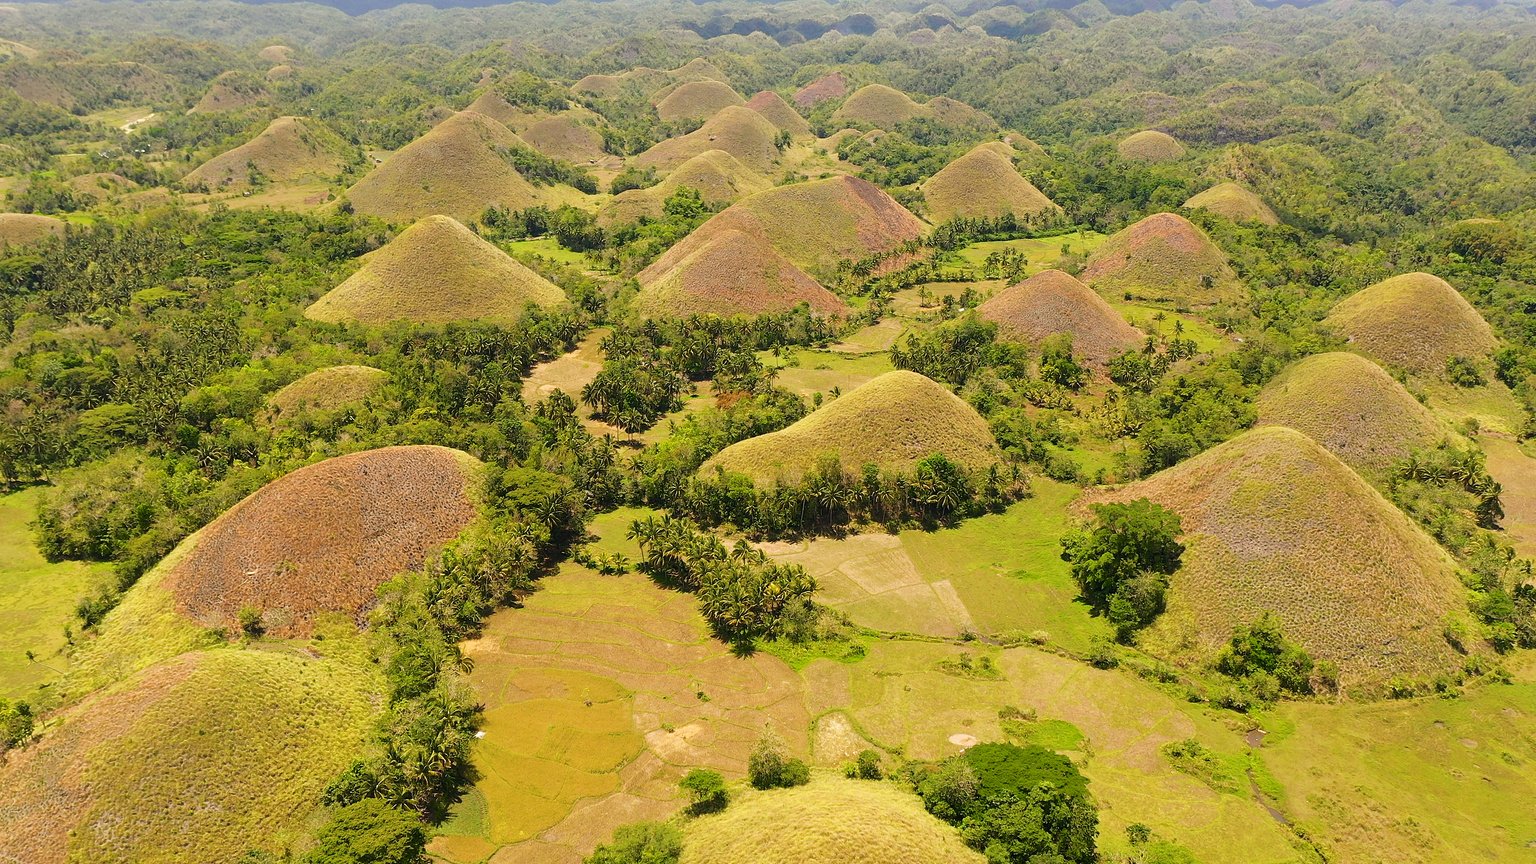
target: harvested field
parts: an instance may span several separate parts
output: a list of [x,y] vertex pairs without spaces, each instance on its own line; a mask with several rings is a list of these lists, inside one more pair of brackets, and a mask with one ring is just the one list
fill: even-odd
[[661,141],[636,157],[635,164],[642,167],[651,166],[664,170],[674,168],[697,156],[712,150],[723,150],[743,164],[756,171],[769,171],[780,156],[776,143],[778,129],[760,114],[742,105],[731,105],[722,109],[709,118],[699,129],[682,136]]
[[1074,352],[1096,367],[1103,368],[1111,359],[1140,344],[1144,337],[1098,295],[1070,275],[1058,270],[1046,270],[1000,292],[981,304],[976,310],[983,319],[996,322],[1004,335],[1036,342],[1056,334],[1064,333],[1072,335]]
[[924,107],[899,90],[881,84],[871,84],[860,88],[849,96],[831,117],[833,123],[848,123],[887,128],[896,124],[923,116],[927,113]]
[[568,302],[562,290],[447,216],[433,216],[416,223],[383,247],[363,257],[360,269],[305,310],[306,317],[326,322],[355,321],[371,324],[405,321],[433,323],[478,319],[509,322],[522,318],[529,305],[548,308]]
[[320,612],[341,612],[357,617],[373,604],[377,587],[392,576],[421,564],[431,552],[456,537],[478,514],[470,495],[475,460],[458,451],[436,446],[386,447],[330,459],[301,469],[272,482],[236,505],[198,534],[194,546],[169,571],[164,583],[180,612],[203,626],[237,628],[237,614],[245,608],[260,610],[267,633],[278,636],[308,636]]
[[745,99],[727,84],[714,80],[707,79],[681,84],[654,104],[662,121],[671,122],[690,120],[702,120],[712,116],[725,107],[744,105]]
[[841,317],[849,311],[845,303],[785,258],[759,236],[729,229],[717,232],[672,269],[648,279],[635,299],[635,307],[643,317],[685,317],[691,315],[756,315],[786,311],[805,303],[818,314]]
[[397,152],[347,190],[346,196],[358,212],[400,224],[431,215],[446,215],[465,223],[476,219],[492,204],[516,211],[542,202],[547,195],[519,175],[503,154],[514,147],[530,147],[524,140],[490,117],[467,111],[455,114]]
[[813,107],[822,101],[841,98],[847,94],[848,82],[843,73],[835,71],[818,78],[802,87],[794,93],[793,100],[796,106],[803,109]]
[[1441,635],[1447,621],[1469,617],[1453,561],[1418,526],[1328,451],[1301,433],[1282,427],[1263,426],[1140,482],[1103,493],[1100,499],[1122,501],[1146,497],[1180,514],[1185,533],[1183,567],[1173,576],[1166,611],[1141,638],[1152,654],[1188,663],[1209,661],[1238,625],[1249,624],[1267,610],[1280,618],[1285,633],[1316,657],[1338,663],[1342,688],[1370,694],[1395,675],[1421,678],[1459,667],[1462,660]]
[[974,218],[995,218],[1009,213],[1022,219],[1044,213],[1058,212],[1060,208],[1019,173],[1008,156],[995,143],[980,145],[949,164],[924,183],[921,188],[930,221],[939,224],[957,217]]
[[1392,377],[1370,360],[1345,351],[1311,356],[1290,366],[1266,386],[1257,400],[1258,424],[1290,427],[1310,437],[1357,470],[1382,470],[1413,450],[1431,446],[1441,440],[1458,436]]
[[891,470],[910,470],[917,461],[938,452],[965,466],[982,469],[998,459],[997,446],[985,421],[967,404],[942,385],[913,372],[893,370],[829,402],[788,428],[734,444],[708,460],[699,472],[707,476],[718,470],[745,474],[762,483],[779,477],[795,481],[824,454],[836,453],[847,470],[856,472],[869,462]]
[[183,178],[183,184],[205,186],[211,190],[244,189],[253,186],[253,172],[270,182],[288,183],[320,178],[329,179],[340,173],[354,158],[354,150],[342,139],[314,118],[280,117],[272,121],[256,138],[204,163]]
[[52,237],[61,237],[65,234],[67,225],[63,220],[48,216],[14,213],[0,213],[0,247],[28,245]]
[[688,160],[669,173],[660,183],[650,188],[626,190],[609,201],[599,213],[599,222],[607,227],[636,221],[643,216],[659,218],[664,214],[664,202],[683,186],[699,191],[702,199],[711,204],[730,204],[746,196],[772,188],[772,182],[765,176],[743,164],[725,150],[709,150]]
[[1477,441],[1487,455],[1486,469],[1503,488],[1501,499],[1505,513],[1501,524],[1506,540],[1514,546],[1518,555],[1536,558],[1536,459],[1528,455],[1517,441],[1506,437],[1483,434],[1478,436]]
[[251,848],[279,855],[311,830],[310,813],[328,782],[368,746],[380,688],[374,674],[336,661],[268,651],[220,649],[182,655],[146,670],[122,686],[94,696],[67,711],[40,742],[10,755],[0,774],[0,859],[40,864],[87,861],[105,864],[178,864],[190,861],[234,861]]
[[1224,253],[1198,228],[1183,217],[1170,213],[1160,213],[1148,217],[1109,237],[1090,256],[1080,278],[1107,297],[1147,300],[1192,307],[1236,299],[1244,293]]
[[358,365],[341,365],[318,369],[276,391],[268,399],[268,406],[272,411],[274,420],[280,421],[308,411],[328,412],[344,406],[362,401],[387,381],[388,374],[376,368]]
[[776,92],[764,90],[759,92],[746,102],[747,107],[757,112],[780,130],[798,136],[811,134],[810,124]]
[[1279,224],[1279,219],[1271,208],[1255,193],[1236,183],[1225,182],[1192,196],[1182,206],[1187,209],[1204,209],[1235,221],[1250,221],[1272,226]]
[[1420,375],[1437,378],[1444,375],[1446,361],[1457,355],[1482,362],[1498,345],[1491,327],[1454,287],[1438,277],[1422,272],[1397,275],[1353,294],[1334,307],[1323,323],[1348,340],[1351,347],[1384,363],[1398,366]]
[[912,861],[927,864],[981,864],[986,859],[966,846],[956,829],[927,812],[916,794],[887,783],[845,779],[828,774],[817,774],[810,784],[797,788],[745,793],[723,813],[697,819],[687,826],[682,864],[905,864]]
[[1183,157],[1187,151],[1179,141],[1167,133],[1155,130],[1146,130],[1132,134],[1117,144],[1117,151],[1122,159],[1135,162],[1154,163],[1173,161]]

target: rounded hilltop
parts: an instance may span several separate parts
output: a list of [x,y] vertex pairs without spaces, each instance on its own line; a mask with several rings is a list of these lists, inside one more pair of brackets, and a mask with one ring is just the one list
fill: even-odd
[[1417,272],[1395,276],[1368,287],[1344,299],[1331,310],[1323,323],[1348,341],[1351,347],[1380,361],[1421,375],[1440,375],[1451,358],[1485,359],[1498,345],[1491,327],[1455,288],[1438,276]]
[[1115,357],[1142,343],[1144,336],[1097,294],[1069,274],[1058,270],[1046,270],[1005,289],[982,303],[977,310],[982,319],[996,322],[1003,336],[1037,342],[1057,334],[1068,334],[1073,338],[1073,351],[1094,366],[1102,367]]
[[1165,212],[1149,216],[1112,235],[1088,257],[1081,279],[1102,294],[1193,307],[1238,299],[1244,293],[1224,252],[1200,229],[1182,216]]

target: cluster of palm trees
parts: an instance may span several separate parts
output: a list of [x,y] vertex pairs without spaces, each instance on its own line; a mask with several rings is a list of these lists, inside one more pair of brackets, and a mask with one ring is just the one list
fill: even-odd
[[1392,479],[1395,484],[1403,482],[1418,482],[1437,487],[1456,487],[1473,496],[1474,503],[1471,509],[1479,527],[1494,530],[1504,515],[1501,498],[1502,486],[1486,471],[1486,455],[1476,446],[1463,449],[1449,444],[1442,444],[1436,448],[1412,452],[1395,466]]
[[633,521],[628,536],[639,543],[643,557],[640,568],[659,582],[695,593],[703,615],[722,638],[739,643],[776,636],[784,632],[791,616],[806,610],[818,584],[800,565],[774,563],[765,553],[741,540],[729,548],[717,536],[700,530],[689,521],[664,514]]

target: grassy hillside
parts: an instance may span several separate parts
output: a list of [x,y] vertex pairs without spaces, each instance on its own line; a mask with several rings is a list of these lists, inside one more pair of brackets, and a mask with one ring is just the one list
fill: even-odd
[[183,178],[184,184],[204,186],[214,190],[248,188],[264,180],[280,183],[309,179],[329,179],[339,174],[353,160],[355,151],[333,132],[312,118],[278,117],[249,142],[217,156],[204,163]]
[[276,391],[268,399],[268,407],[273,411],[273,419],[280,421],[306,411],[328,412],[349,404],[360,402],[388,380],[388,374],[372,367],[357,365],[341,365],[318,369]]
[[1146,497],[1180,514],[1187,546],[1181,569],[1173,576],[1166,611],[1143,637],[1151,653],[1188,662],[1208,662],[1239,625],[1250,624],[1265,610],[1279,616],[1286,634],[1317,658],[1337,662],[1344,689],[1372,691],[1394,676],[1423,677],[1459,667],[1462,659],[1441,634],[1447,620],[1469,618],[1453,562],[1421,529],[1325,448],[1293,429],[1263,426],[1138,483],[1106,493],[1104,498],[1123,501]]
[[0,247],[28,245],[53,236],[61,236],[65,233],[66,225],[64,221],[48,216],[14,213],[0,213]]
[[848,864],[900,864],[907,861],[928,864],[980,864],[986,859],[966,846],[955,829],[928,813],[917,796],[891,784],[817,775],[810,784],[797,788],[747,793],[721,814],[700,818],[688,824],[681,864]]
[[1060,208],[1019,173],[1010,159],[994,146],[980,145],[946,166],[925,182],[921,188],[930,221],[936,224],[958,217],[997,217],[1010,213],[1022,219],[1040,214],[1057,213]]
[[1238,298],[1243,292],[1225,254],[1197,227],[1181,216],[1171,213],[1160,213],[1145,218],[1113,235],[1097,248],[1089,258],[1081,278],[1106,297],[1147,300],[1189,307],[1209,305]]
[[835,266],[840,260],[864,258],[875,252],[887,251],[924,234],[924,224],[887,194],[866,181],[850,177],[831,178],[778,187],[744,198],[701,225],[639,275],[642,283],[652,281],[705,244],[715,234],[730,229],[763,236],[781,254],[812,275]]
[[821,76],[801,87],[792,96],[794,103],[802,109],[810,108],[823,101],[842,98],[848,93],[848,80],[842,72],[834,71]]
[[196,544],[168,571],[164,585],[183,614],[205,627],[239,628],[238,613],[248,609],[260,612],[266,633],[281,636],[309,636],[320,613],[338,611],[354,617],[373,604],[377,587],[392,576],[421,564],[432,551],[455,537],[478,513],[470,497],[475,460],[461,452],[432,445],[370,450],[325,460],[277,479],[239,503],[200,532]]
[[1311,356],[1292,365],[1269,383],[1260,394],[1257,404],[1260,425],[1276,425],[1296,429],[1324,446],[1356,470],[1383,469],[1412,450],[1428,446],[1455,433],[1386,372],[1368,359],[1344,351]]
[[746,106],[757,112],[780,130],[797,136],[810,134],[811,130],[810,124],[776,92],[767,90],[759,92],[746,102]]
[[1123,352],[1140,344],[1144,337],[1096,293],[1068,274],[1058,270],[1046,270],[999,292],[976,309],[982,318],[998,323],[1000,331],[1007,336],[1037,342],[1057,333],[1072,334],[1074,352],[1093,364],[1101,367]]
[[580,164],[603,158],[605,154],[602,136],[597,130],[570,117],[561,115],[533,121],[523,129],[521,136],[530,146],[547,156],[576,164]]
[[658,114],[663,121],[670,122],[689,120],[701,120],[712,116],[725,107],[744,104],[744,98],[728,85],[719,81],[706,79],[681,84],[657,102],[655,106]]
[[373,324],[401,321],[429,323],[482,319],[510,322],[523,317],[529,304],[549,308],[567,302],[562,290],[447,216],[431,216],[416,223],[385,246],[363,257],[360,269],[305,310],[305,316],[327,322],[356,321]]
[[1351,295],[1334,307],[1323,323],[1348,340],[1351,347],[1382,362],[1404,368],[1418,374],[1433,377],[1443,376],[1446,362],[1456,355],[1479,361],[1486,358],[1498,344],[1491,327],[1455,288],[1439,277],[1426,273],[1409,273],[1387,279]]
[[780,156],[775,141],[778,129],[760,114],[742,105],[729,105],[711,116],[699,129],[682,136],[661,141],[637,157],[634,162],[641,167],[650,166],[665,170],[681,165],[690,159],[711,150],[723,150],[748,167],[760,171],[768,171]]
[[238,111],[259,104],[267,98],[268,94],[260,79],[246,73],[231,71],[222,74],[215,79],[197,103],[190,109],[188,113],[216,113]]
[[835,453],[847,469],[856,473],[868,462],[890,470],[908,470],[919,460],[938,452],[967,467],[982,468],[998,459],[997,446],[985,421],[968,405],[942,385],[913,372],[893,370],[837,398],[787,428],[734,444],[712,457],[699,471],[709,476],[717,469],[746,474],[761,482],[781,477],[794,481],[824,454]]
[[669,270],[648,276],[635,300],[635,308],[648,317],[683,317],[694,314],[749,315],[786,311],[804,302],[821,314],[841,316],[849,311],[845,303],[778,253],[760,236],[729,229],[715,233],[703,244]]
[[1183,207],[1187,209],[1204,209],[1235,221],[1251,221],[1273,226],[1279,224],[1279,219],[1271,208],[1255,193],[1234,182],[1225,182],[1198,193],[1184,202]]
[[888,86],[877,84],[871,84],[860,88],[850,95],[832,116],[833,122],[863,124],[879,128],[889,127],[902,122],[924,116],[924,108],[904,93]]
[[542,201],[539,192],[515,170],[503,153],[513,147],[528,147],[527,143],[492,118],[466,111],[452,116],[400,150],[346,191],[346,196],[356,211],[398,224],[431,215],[447,215],[464,222],[475,220],[492,204],[518,211]]
[[672,171],[657,185],[643,189],[626,190],[609,201],[599,213],[600,222],[606,225],[621,224],[635,221],[644,216],[659,218],[663,215],[664,202],[682,186],[699,191],[704,201],[716,205],[732,203],[745,196],[769,189],[773,184],[768,178],[744,164],[724,150],[708,150],[690,159]]
[[280,854],[288,844],[308,834],[311,808],[336,774],[367,747],[379,688],[374,674],[335,660],[270,651],[222,649],[183,655],[150,668],[122,685],[71,708],[39,743],[11,755],[0,770],[0,858],[40,864],[86,861],[108,864],[171,864],[190,861],[236,861],[249,848]]
[[1122,159],[1135,162],[1154,163],[1173,161],[1182,157],[1186,151],[1183,145],[1172,136],[1164,132],[1155,130],[1144,130],[1130,135],[1118,143],[1117,150]]

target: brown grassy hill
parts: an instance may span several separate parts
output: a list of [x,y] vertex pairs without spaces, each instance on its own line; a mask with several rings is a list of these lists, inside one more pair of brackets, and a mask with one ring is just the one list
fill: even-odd
[[724,150],[746,166],[758,171],[768,171],[780,156],[775,141],[779,131],[761,115],[741,105],[732,105],[720,110],[698,129],[685,135],[659,142],[637,157],[636,165],[670,169],[710,150]]
[[1158,130],[1145,130],[1133,134],[1122,140],[1116,147],[1121,158],[1132,161],[1151,163],[1171,161],[1181,158],[1186,152],[1185,147],[1172,136]]
[[1241,295],[1242,290],[1225,254],[1197,227],[1181,216],[1170,213],[1159,213],[1145,218],[1110,237],[1089,257],[1081,278],[1096,290],[1110,296],[1125,296],[1189,306],[1199,306],[1232,299]]
[[178,83],[172,77],[141,63],[124,61],[73,60],[64,62],[8,63],[0,67],[0,87],[10,87],[23,99],[50,105],[72,111],[82,107],[82,102],[116,101],[138,104],[155,103],[174,98]]
[[464,110],[489,117],[513,130],[524,128],[541,117],[511,104],[493,89],[487,89],[479,94]]
[[921,187],[931,222],[941,223],[957,217],[997,217],[1010,213],[1022,219],[1039,215],[1059,212],[1060,208],[1019,173],[1009,158],[1000,152],[1005,145],[994,142],[979,146],[953,161],[927,180]]
[[188,185],[204,185],[211,189],[237,189],[249,187],[252,166],[271,182],[287,182],[335,177],[352,161],[355,152],[339,136],[312,118],[280,117],[275,119],[254,139],[204,163],[182,179]]
[[847,470],[856,472],[869,462],[891,470],[910,470],[919,460],[938,452],[969,468],[982,468],[998,460],[997,445],[986,422],[974,409],[942,385],[912,371],[887,372],[828,403],[787,428],[733,444],[707,461],[699,471],[707,477],[718,469],[747,475],[762,483],[781,477],[795,481],[824,454],[836,453]]
[[40,52],[24,43],[8,40],[0,39],[0,59],[5,59],[16,57],[26,60],[31,60],[37,58]]
[[346,194],[357,212],[400,223],[431,215],[446,215],[465,222],[477,220],[490,205],[498,205],[519,211],[542,201],[537,189],[517,173],[504,154],[512,149],[529,145],[494,119],[467,111],[455,114],[400,150],[350,188]]
[[222,649],[182,654],[143,671],[120,686],[105,690],[62,712],[39,742],[8,754],[0,773],[0,860],[33,864],[171,864],[239,860],[252,848],[278,855],[314,827],[308,821],[327,784],[369,745],[380,688],[373,677],[339,661],[274,651]]
[[292,48],[282,45],[270,45],[265,47],[258,52],[258,58],[273,64],[282,64],[291,63],[294,53]]
[[671,269],[647,281],[635,300],[635,307],[644,317],[685,317],[692,314],[753,315],[786,311],[804,302],[821,314],[840,316],[847,314],[847,304],[780,255],[763,238],[732,229],[713,234],[709,240]]
[[1260,425],[1286,426],[1306,434],[1357,470],[1382,469],[1414,449],[1430,446],[1454,433],[1392,377],[1369,359],[1345,351],[1310,356],[1289,367],[1262,389],[1257,404]]
[[139,188],[139,184],[122,175],[109,172],[97,172],[71,177],[66,183],[75,194],[99,201],[120,193],[130,192]]
[[236,628],[241,609],[261,610],[268,633],[282,636],[307,636],[320,612],[339,612],[358,616],[376,601],[376,588],[390,577],[421,564],[432,551],[456,537],[478,514],[471,495],[476,460],[459,451],[434,446],[406,446],[370,450],[325,460],[279,478],[246,498],[200,532],[193,547],[168,571],[164,584],[182,614],[203,626]]
[[662,120],[668,122],[708,118],[727,106],[744,104],[745,100],[727,84],[714,80],[705,79],[681,84],[656,103],[657,112]]
[[566,116],[555,116],[533,122],[524,129],[520,136],[532,147],[547,156],[577,164],[586,163],[604,157],[603,138],[597,130]]
[[944,125],[990,129],[997,129],[997,123],[989,114],[966,103],[943,96],[936,96],[922,106],[932,119]]
[[435,323],[478,319],[507,322],[522,318],[528,304],[549,308],[567,302],[563,291],[449,217],[431,216],[416,223],[385,246],[363,257],[361,269],[305,310],[306,317],[327,322],[357,321],[372,325],[400,321]]
[[359,365],[340,365],[318,369],[284,386],[269,397],[267,404],[273,415],[273,419],[279,421],[307,411],[331,411],[346,405],[360,402],[380,387],[390,377],[383,371],[372,367]]
[[295,72],[295,67],[285,64],[280,64],[267,70],[264,77],[268,82],[279,82],[291,79]]
[[927,812],[917,796],[891,784],[818,776],[806,786],[748,794],[722,813],[689,821],[680,864],[944,864],[983,864],[983,856],[967,847],[955,829]]
[[810,108],[823,101],[841,98],[847,94],[848,82],[843,73],[834,71],[820,77],[797,90],[793,96],[794,104],[801,108]]
[[695,58],[682,66],[665,73],[678,82],[689,82],[710,80],[729,84],[728,76],[717,66],[702,58]]
[[1416,525],[1327,449],[1293,429],[1263,426],[1138,483],[1112,491],[1104,497],[1122,501],[1146,497],[1180,514],[1185,534],[1183,565],[1171,580],[1167,610],[1143,636],[1152,653],[1191,663],[1210,661],[1238,625],[1251,623],[1266,611],[1279,615],[1285,633],[1318,659],[1337,662],[1345,688],[1374,688],[1397,674],[1420,677],[1459,667],[1461,659],[1441,635],[1447,619],[1466,616],[1462,587],[1450,558]]
[[1192,196],[1182,206],[1188,209],[1205,209],[1234,221],[1253,221],[1268,225],[1279,225],[1279,219],[1271,208],[1255,193],[1233,182],[1225,182]]
[[768,178],[746,166],[723,150],[711,150],[687,160],[656,185],[645,189],[626,190],[609,201],[599,213],[599,222],[605,226],[632,222],[643,216],[662,217],[664,201],[680,187],[697,189],[705,201],[714,204],[728,204],[748,195],[771,188],[773,184]]
[[1059,333],[1072,334],[1074,351],[1092,365],[1102,368],[1113,358],[1142,343],[1144,337],[1096,293],[1070,275],[1058,270],[1046,270],[1003,290],[980,305],[977,311],[983,319],[996,322],[1004,335],[1036,342]]
[[215,78],[207,91],[188,113],[216,113],[238,110],[258,104],[267,97],[267,93],[260,80],[248,74],[234,71],[224,73]]
[[881,84],[869,84],[852,93],[831,117],[834,122],[859,123],[880,127],[889,127],[904,121],[921,117],[926,115],[924,107],[899,90]]
[[781,131],[785,131],[796,136],[811,134],[810,124],[776,92],[764,90],[757,93],[746,103],[746,107],[756,111]]
[[1380,361],[1426,375],[1441,375],[1450,357],[1484,358],[1497,347],[1497,340],[1490,326],[1456,289],[1438,277],[1422,272],[1395,276],[1357,292],[1335,306],[1323,323],[1348,340],[1352,347]]
[[924,234],[923,223],[888,195],[865,180],[842,176],[778,187],[749,196],[706,221],[640,274],[642,284],[653,280],[699,248],[715,234],[729,228],[764,237],[782,255],[808,273],[831,268],[844,259],[856,259],[893,249]]
[[31,244],[52,236],[64,236],[67,227],[64,221],[51,217],[32,214],[0,213],[0,247]]
[[571,86],[572,93],[588,93],[601,96],[611,95],[622,89],[624,84],[624,79],[619,76],[606,74],[590,74],[580,79]]

